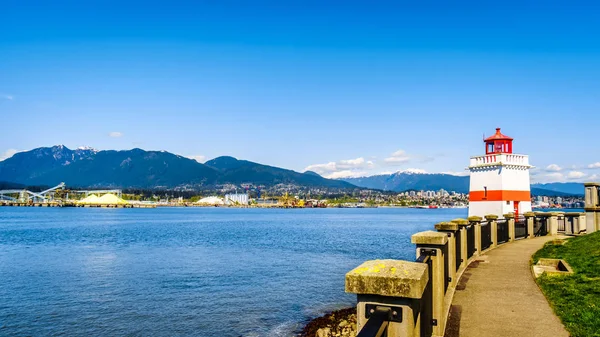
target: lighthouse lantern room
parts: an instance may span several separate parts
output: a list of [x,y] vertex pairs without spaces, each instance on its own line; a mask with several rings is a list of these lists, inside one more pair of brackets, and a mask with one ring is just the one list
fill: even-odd
[[471,157],[469,168],[470,173],[469,216],[484,216],[490,214],[501,216],[508,213],[513,213],[517,216],[531,210],[530,180],[529,169],[533,166],[529,166],[529,159],[527,155],[513,154],[513,139],[501,133],[501,129],[497,128],[493,136],[484,139],[486,155]]

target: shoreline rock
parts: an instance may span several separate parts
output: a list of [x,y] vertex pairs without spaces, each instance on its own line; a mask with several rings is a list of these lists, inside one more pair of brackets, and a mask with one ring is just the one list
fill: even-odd
[[323,316],[313,319],[304,327],[298,337],[354,337],[357,335],[356,312],[356,307],[348,308],[334,311]]

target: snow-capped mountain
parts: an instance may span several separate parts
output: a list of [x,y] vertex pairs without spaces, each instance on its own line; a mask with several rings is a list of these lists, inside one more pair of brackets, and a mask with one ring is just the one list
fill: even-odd
[[289,184],[299,186],[339,189],[356,189],[353,185],[342,181],[327,179],[317,175],[306,174],[229,157],[218,157],[203,164],[191,159],[164,151],[147,151],[140,149],[117,151],[110,150],[99,151],[89,147],[82,147],[72,150],[62,145],[40,148],[29,151],[16,153],[12,157],[0,162],[0,181],[24,185],[54,185],[60,182],[66,182],[70,187],[162,188],[166,189],[184,186],[204,187],[225,184],[239,184],[249,182],[259,185],[272,186],[279,184]]
[[349,178],[343,178],[342,180],[360,187],[400,192],[408,190],[438,190],[443,189],[449,191],[454,191],[462,193],[468,193],[469,189],[469,176],[459,176],[447,174],[431,173],[418,169],[408,169],[397,173],[376,175],[367,177]]

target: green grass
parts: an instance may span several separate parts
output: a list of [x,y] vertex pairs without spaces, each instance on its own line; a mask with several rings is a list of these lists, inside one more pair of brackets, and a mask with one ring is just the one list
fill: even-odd
[[533,256],[533,264],[541,258],[553,258],[564,259],[573,269],[575,274],[568,276],[552,276],[542,275],[537,281],[540,287],[556,313],[572,336],[581,337],[600,336],[600,231],[591,234],[569,239],[565,245],[557,245],[549,242]]

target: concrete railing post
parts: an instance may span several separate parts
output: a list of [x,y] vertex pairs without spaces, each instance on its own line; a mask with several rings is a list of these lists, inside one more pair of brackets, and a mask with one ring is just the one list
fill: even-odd
[[584,206],[586,218],[586,233],[589,234],[594,232],[600,229],[600,202],[599,197],[600,183],[589,182],[584,184],[585,190],[585,204]]
[[565,233],[567,224],[566,223],[565,212],[561,211],[557,211],[556,213],[558,213],[557,220],[557,233],[559,230],[559,223],[562,223],[564,228],[564,230],[559,232],[564,233]]
[[584,183],[585,192],[584,201],[584,207],[587,208],[594,208],[600,206],[600,202],[599,198],[600,196],[598,192],[600,188],[600,183],[592,182],[587,182],[589,183]]
[[581,233],[582,231],[586,230],[586,213],[580,213],[580,215],[578,219],[578,225],[576,233],[577,234]]
[[372,310],[383,309],[388,309],[394,320],[389,322],[387,329],[387,337],[399,337],[403,336],[420,337],[420,333],[423,308],[423,294],[429,281],[429,264],[423,263],[393,260],[374,260],[365,262],[345,275],[345,292],[357,294],[357,330],[360,332],[367,322]]
[[565,228],[565,234],[574,234],[578,233],[578,227],[579,227],[578,223],[580,215],[580,213],[576,212],[569,212],[564,214]]
[[514,213],[507,213],[509,214],[504,214],[504,217],[507,221],[509,238],[509,242],[511,242],[515,241],[515,220]]
[[481,224],[482,218],[478,216],[472,216],[468,218],[469,223],[474,226],[475,234],[475,254],[477,255],[481,255],[482,248],[481,237]]
[[491,233],[491,238],[492,244],[491,242],[491,247],[495,247],[494,248],[498,246],[498,229],[497,222],[498,216],[496,215],[490,214],[485,216],[486,220],[489,222]]
[[[455,223],[449,222],[442,222],[435,225],[435,229],[439,232],[447,234],[448,238],[448,248],[447,252],[448,256],[448,274],[451,279],[451,284],[456,284],[458,280],[456,278],[456,274],[457,268],[456,264],[457,260],[456,243],[456,236],[460,234],[459,230],[459,226]],[[462,247],[458,247],[459,249]]]
[[558,231],[558,217],[560,213],[555,212],[551,212],[547,222],[548,226],[548,235],[557,235]]
[[448,242],[448,237],[445,233],[441,233],[432,231],[426,231],[418,233],[412,235],[411,242],[417,245],[417,257],[424,255],[429,255],[432,262],[431,266],[432,270],[431,274],[432,280],[432,319],[437,321],[437,324],[433,326],[433,336],[443,336],[447,317],[446,307],[444,302],[446,289],[445,270],[445,261]]
[[535,213],[533,212],[527,212],[523,214],[526,219],[526,223],[527,227],[528,238],[533,238],[535,233],[534,232]]
[[455,224],[458,225],[459,230],[459,234],[461,237],[460,241],[461,257],[462,261],[460,267],[461,268],[466,268],[468,259],[467,242],[467,228],[466,228],[469,224],[468,220],[464,219],[455,219],[450,222]]

